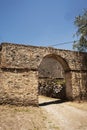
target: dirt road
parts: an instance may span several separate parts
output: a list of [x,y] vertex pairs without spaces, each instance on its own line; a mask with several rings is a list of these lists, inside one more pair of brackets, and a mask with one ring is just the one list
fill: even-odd
[[42,111],[46,111],[47,113],[47,117],[46,122],[48,122],[47,126],[48,128],[48,130],[87,130],[87,111],[81,110],[72,106],[71,106],[66,102],[61,102],[60,100],[48,98],[42,96],[41,95],[39,99],[40,105],[40,107],[44,110]]

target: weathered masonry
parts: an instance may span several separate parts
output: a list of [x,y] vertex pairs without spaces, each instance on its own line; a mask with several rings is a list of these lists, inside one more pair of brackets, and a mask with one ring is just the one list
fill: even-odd
[[0,104],[6,104],[25,105],[33,105],[38,106],[38,69],[42,61],[45,57],[51,57],[59,61],[63,68],[65,72],[66,86],[66,94],[68,99],[71,100],[79,99],[79,98],[83,99],[83,98],[87,99],[87,53],[83,53],[75,52],[67,50],[61,50],[48,47],[42,47],[30,46],[14,44],[6,43],[2,43],[0,46]]

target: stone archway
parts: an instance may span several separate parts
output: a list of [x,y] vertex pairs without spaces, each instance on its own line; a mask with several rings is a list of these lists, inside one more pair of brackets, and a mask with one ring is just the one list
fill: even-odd
[[38,68],[40,65],[42,60],[46,57],[50,58],[50,57],[56,60],[61,64],[63,68],[65,73],[66,85],[66,94],[68,99],[71,100],[71,99],[76,100],[81,100],[86,99],[87,101],[87,62],[85,62],[87,58],[87,53],[80,53],[67,50],[62,50],[49,47],[41,47],[31,46],[21,45],[9,43],[2,43],[0,46],[0,104],[6,104],[25,105],[34,105],[38,106]]
[[[56,96],[62,99],[65,99],[63,98],[70,100],[72,99],[72,95],[71,80],[70,69],[68,63],[61,57],[57,55],[53,54],[49,54],[44,57],[43,58],[39,66],[38,70],[39,82],[42,90],[41,91],[43,92],[39,92],[43,94],[43,95],[46,94],[48,96],[52,96],[50,95],[55,96],[51,94],[51,88],[50,90],[51,86],[50,88],[51,85],[53,88],[52,84],[53,82],[53,85],[55,84],[56,85],[61,81],[62,86],[59,86],[61,87],[56,89],[60,89],[56,91],[59,91],[59,97],[58,95]],[[44,89],[47,89],[45,85],[47,84],[47,87],[49,87],[48,93],[44,92],[47,91]],[[54,82],[57,82],[57,84],[55,83]],[[51,83],[49,83],[50,81]],[[54,87],[56,87],[55,85]],[[40,91],[40,88],[39,89]]]

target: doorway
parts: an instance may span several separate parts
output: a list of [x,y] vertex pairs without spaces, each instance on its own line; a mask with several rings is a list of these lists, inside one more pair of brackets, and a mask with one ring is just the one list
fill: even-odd
[[56,98],[64,101],[67,100],[67,88],[66,90],[67,86],[67,83],[68,79],[66,79],[67,75],[66,77],[67,73],[66,75],[66,70],[69,70],[68,64],[67,64],[65,60],[64,62],[64,59],[57,55],[51,54],[53,55],[48,55],[44,57],[40,64],[38,69],[39,85],[38,87],[39,95],[48,96],[46,97]]

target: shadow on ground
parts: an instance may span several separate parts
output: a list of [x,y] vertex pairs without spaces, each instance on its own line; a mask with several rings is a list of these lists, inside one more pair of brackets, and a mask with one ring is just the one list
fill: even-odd
[[68,101],[64,100],[59,99],[55,101],[44,102],[39,104],[39,106],[45,106],[54,104],[58,104],[63,103]]

